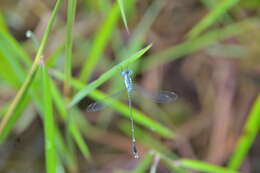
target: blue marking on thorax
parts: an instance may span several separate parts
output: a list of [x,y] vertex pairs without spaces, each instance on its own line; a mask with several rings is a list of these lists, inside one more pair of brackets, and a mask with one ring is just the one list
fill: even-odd
[[130,76],[132,73],[132,71],[123,71],[125,72],[121,72],[121,74],[124,78],[125,85],[128,92],[132,91],[133,87],[133,85],[132,80]]

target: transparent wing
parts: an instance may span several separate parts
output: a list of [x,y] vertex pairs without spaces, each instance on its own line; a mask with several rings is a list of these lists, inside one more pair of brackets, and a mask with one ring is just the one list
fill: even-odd
[[173,101],[174,101],[178,98],[177,94],[171,91],[167,91],[163,90],[164,91],[155,92],[149,91],[139,86],[135,86],[134,91],[135,91],[140,95],[156,102],[161,103],[167,103]]
[[[113,102],[107,103],[104,102],[106,101],[98,101],[93,103],[92,103],[87,106],[86,111],[89,112],[94,112],[99,111],[103,109],[109,105],[109,104]],[[104,98],[103,100],[107,100],[116,98],[123,94],[125,92],[126,92],[124,88],[123,90],[122,90],[111,95]]]

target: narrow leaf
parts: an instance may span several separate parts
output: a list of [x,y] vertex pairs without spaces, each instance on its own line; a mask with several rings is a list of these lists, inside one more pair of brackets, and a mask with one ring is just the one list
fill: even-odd
[[228,165],[229,168],[235,170],[239,169],[241,165],[245,159],[249,150],[253,143],[257,135],[259,129],[260,119],[260,96],[259,94],[250,112],[241,136],[238,141],[238,143]]
[[118,2],[121,14],[123,20],[127,33],[129,33],[129,30],[126,17],[124,5],[123,0],[117,0],[117,2]]
[[52,105],[52,101],[50,89],[49,77],[44,64],[41,67],[42,88],[43,94],[43,106],[44,110],[42,111],[44,112],[43,117],[45,145],[45,152],[46,168],[46,172],[49,173],[56,173],[57,165],[57,155],[55,143],[55,125],[53,111]]
[[225,14],[226,14],[229,9],[236,5],[239,1],[240,0],[224,0],[219,3],[218,4],[214,9],[211,10],[209,14],[205,17],[194,27],[192,29],[188,34],[189,39],[190,38],[194,38],[196,37],[206,29],[213,24],[216,23],[217,20]]

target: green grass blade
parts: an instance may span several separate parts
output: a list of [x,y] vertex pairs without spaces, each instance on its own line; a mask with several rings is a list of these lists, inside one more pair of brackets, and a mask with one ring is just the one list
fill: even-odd
[[19,90],[11,104],[0,123],[0,135],[3,131],[3,130],[11,117],[17,108],[17,107],[25,95],[33,80],[36,72],[38,70],[39,64],[40,61],[42,56],[43,50],[47,42],[48,37],[54,22],[59,8],[61,4],[62,0],[57,0],[53,11],[49,22],[47,26],[47,28],[45,32],[39,48],[37,52],[36,57],[28,75],[25,80],[23,84]]
[[1,48],[2,44],[0,39],[0,62],[1,60],[0,67],[0,75],[1,81],[2,79],[5,83],[14,88],[18,88],[20,83],[19,80],[19,79],[16,75],[10,64],[5,56],[6,55],[3,55],[1,51]]
[[[135,121],[162,136],[169,138],[173,138],[175,135],[171,130],[165,127],[153,120],[149,118],[141,112],[136,110],[137,109],[133,109],[133,113],[134,117],[133,117]],[[110,104],[111,107],[122,114],[123,115],[127,117],[130,117],[128,105],[123,104],[117,101],[113,100]],[[91,94],[90,92],[89,95],[90,97],[96,100],[105,101],[105,102],[111,100],[109,99],[104,100],[103,98],[108,96],[97,90],[92,90]],[[72,80],[72,85],[75,89],[80,90],[86,86],[82,83],[76,80]],[[61,80],[64,80],[64,75],[61,73],[60,73],[53,71],[53,75],[57,78]]]
[[6,50],[3,50],[3,52],[7,52],[9,48],[10,50],[11,48],[13,57],[8,57],[13,59],[11,60],[14,60],[14,57],[17,58],[17,61],[21,62],[23,64],[27,65],[29,67],[31,65],[31,61],[29,57],[25,51],[24,51],[20,45],[13,37],[9,32],[1,31],[0,30],[0,34],[1,42],[4,44],[0,46],[3,48],[5,47]]
[[259,129],[260,119],[260,96],[259,94],[252,108],[247,121],[243,130],[243,133],[239,140],[234,152],[230,159],[230,161],[228,165],[229,168],[235,170],[239,169],[244,160],[257,135]]
[[129,33],[129,30],[126,17],[125,11],[124,4],[123,0],[117,0],[117,1],[119,5],[120,10],[124,25],[126,29],[127,33]]
[[76,94],[72,99],[70,106],[72,106],[76,104],[82,99],[85,97],[92,91],[96,88],[98,87],[120,71],[121,70],[126,67],[130,64],[134,62],[141,57],[144,53],[150,49],[152,45],[151,44],[134,54],[133,55],[117,65],[113,67],[113,68],[106,72],[102,75],[96,80],[90,84],[85,87]]
[[225,14],[227,13],[227,11],[237,4],[240,1],[238,0],[224,0],[219,3],[218,4],[214,9],[211,10],[209,14],[205,17],[194,27],[192,29],[188,34],[189,39],[190,38],[194,38],[198,36],[200,34],[206,29],[213,24],[221,17]]
[[144,64],[143,71],[145,71],[155,66],[156,66],[167,63],[178,58],[184,57],[184,56],[194,52],[211,45],[217,42],[228,38],[229,37],[238,35],[244,33],[246,30],[243,26],[251,22],[252,23],[257,23],[253,20],[248,20],[241,22],[227,26],[221,30],[217,29],[218,30],[211,31],[193,40],[188,40],[180,44],[157,53],[153,55],[147,57],[143,64]]
[[68,96],[70,92],[70,87],[69,89],[70,84],[72,65],[72,57],[73,39],[73,28],[76,12],[76,10],[77,0],[68,0],[67,18],[67,36],[66,47],[65,49],[66,53],[65,58],[66,56],[65,63],[65,73],[66,79],[64,82],[64,89],[65,95],[67,95]]
[[[79,148],[83,155],[87,160],[90,160],[91,159],[91,155],[89,149],[84,140],[80,132],[79,133],[79,129],[76,123],[76,121],[74,121],[74,117],[72,117],[71,118],[71,122],[69,124],[69,128],[70,132],[72,135]],[[73,116],[76,114],[77,114],[76,111],[73,110],[71,113]]]
[[238,172],[222,167],[208,163],[200,161],[195,160],[183,159],[178,161],[177,161],[176,165],[193,170],[202,172],[211,173],[238,173]]
[[63,137],[59,132],[57,128],[55,129],[57,130],[55,136],[56,134],[56,140],[57,152],[60,156],[60,161],[61,159],[71,172],[74,172],[71,170],[76,170],[77,168],[76,164],[77,165],[76,161],[75,156],[70,154],[69,151],[68,147],[65,144]]
[[119,16],[119,10],[117,2],[116,4],[115,2],[111,9],[105,22],[100,28],[98,32],[96,34],[95,39],[93,43],[93,45],[90,51],[90,53],[84,64],[84,65],[80,74],[80,80],[84,82],[86,82],[88,81],[91,74],[95,68],[101,57],[108,42],[112,35],[112,33],[116,26]]
[[42,64],[40,69],[41,69],[42,84],[43,98],[43,104],[44,111],[43,109],[44,115],[43,113],[44,128],[45,148],[46,173],[56,173],[57,165],[57,155],[55,143],[55,125],[53,112],[52,103],[52,96],[50,91],[49,76],[44,64]]
[[6,23],[2,12],[0,10],[0,31],[8,32],[8,27]]
[[31,99],[27,96],[25,96],[13,114],[13,115],[9,120],[2,132],[0,136],[0,143],[2,143],[6,138],[9,134],[12,129],[17,121],[20,117],[28,105],[30,100]]
[[[75,121],[70,121],[72,122],[68,122],[69,130],[69,131],[79,148],[82,153],[87,160],[90,160],[91,156],[90,155],[89,149],[81,134],[79,129]],[[51,93],[53,97],[54,103],[57,108],[58,111],[61,116],[62,119],[66,122],[69,115],[67,113],[66,106],[65,106],[63,98],[57,87],[55,86],[54,81],[50,80]],[[73,115],[74,117],[74,112]],[[70,119],[72,119],[73,117]]]
[[121,57],[122,58],[137,51],[142,48],[142,46],[144,43],[148,32],[162,8],[164,4],[163,2],[160,2],[156,0],[153,1],[153,2],[146,11],[143,17],[134,30],[132,35],[129,39],[129,43],[128,43],[127,47],[122,49],[122,46],[121,46],[117,48],[120,49],[115,51],[120,53],[117,54],[118,59],[122,61]]

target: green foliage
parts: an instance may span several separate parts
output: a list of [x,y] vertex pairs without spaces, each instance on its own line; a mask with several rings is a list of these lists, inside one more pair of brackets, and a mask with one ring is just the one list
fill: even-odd
[[185,56],[191,53],[192,53],[196,52],[213,44],[233,36],[235,36],[239,35],[248,31],[244,26],[248,24],[252,24],[256,23],[255,19],[247,19],[244,21],[240,22],[226,26],[223,28],[210,31],[197,38],[190,40],[188,40],[175,46],[171,47],[168,48],[159,52],[148,57],[147,58],[144,63],[143,71],[145,71],[155,66],[161,65]]
[[258,96],[252,108],[247,121],[243,130],[242,135],[239,139],[238,143],[235,149],[233,154],[230,159],[230,161],[228,165],[229,168],[234,170],[238,170],[245,159],[247,154],[255,139],[259,130],[260,118],[260,96]]
[[58,158],[56,150],[55,138],[56,134],[54,117],[53,110],[52,102],[52,98],[50,90],[49,78],[48,73],[44,64],[42,64],[40,68],[42,81],[43,101],[43,119],[44,129],[45,143],[45,147],[46,167],[46,172],[49,173],[56,173],[57,167],[57,158]]
[[201,22],[200,22],[194,27],[192,29],[189,33],[188,36],[190,38],[194,38],[196,37],[206,29],[213,24],[221,17],[228,12],[229,9],[236,5],[239,1],[240,0],[224,0],[217,4],[217,6],[212,9],[207,16],[202,19]]
[[118,2],[121,14],[125,27],[128,33],[129,33],[129,30],[126,17],[124,4],[123,0],[117,0],[117,2]]
[[[13,100],[5,102],[0,110],[0,143],[4,143],[21,117],[26,116],[25,111],[29,105],[34,105],[35,111],[39,118],[43,122],[44,132],[46,173],[56,173],[60,169],[68,169],[72,172],[79,172],[76,153],[77,148],[87,162],[91,162],[93,154],[88,145],[89,140],[99,138],[107,129],[92,125],[87,119],[92,115],[76,105],[86,97],[109,104],[111,111],[117,112],[128,119],[130,115],[128,105],[112,98],[104,99],[109,95],[96,89],[112,78],[108,86],[112,91],[124,82],[115,76],[131,65],[136,74],[150,70],[156,66],[170,63],[175,60],[205,49],[214,44],[219,44],[222,51],[220,55],[227,55],[223,48],[228,48],[242,57],[241,48],[244,46],[227,46],[221,42],[230,38],[238,38],[243,34],[247,34],[248,28],[259,24],[259,20],[250,17],[238,22],[229,15],[232,8],[239,6],[238,11],[240,7],[254,9],[260,5],[257,0],[248,1],[230,0],[218,1],[214,0],[202,2],[208,7],[209,13],[188,32],[188,39],[176,45],[161,50],[154,49],[148,54],[152,44],[142,48],[146,43],[147,38],[156,38],[156,34],[151,31],[151,27],[165,5],[161,1],[155,0],[149,5],[143,16],[130,33],[127,19],[130,19],[135,7],[135,0],[131,1],[118,0],[112,4],[108,1],[83,1],[87,5],[92,3],[88,9],[97,8],[103,13],[104,18],[93,37],[85,42],[91,43],[90,50],[81,55],[73,41],[77,41],[74,27],[76,12],[77,0],[67,0],[66,41],[62,43],[45,58],[44,52],[56,19],[58,11],[62,4],[63,0],[57,0],[53,9],[34,59],[26,53],[27,43],[17,42],[11,34],[5,20],[5,16],[0,11],[0,84],[10,92],[15,93]],[[156,172],[156,167],[152,166],[153,157],[159,158],[161,164],[165,164],[172,172],[183,173],[194,171],[213,173],[237,173],[253,144],[259,129],[260,100],[259,95],[252,108],[238,143],[230,158],[227,168],[196,160],[183,159],[174,153],[169,143],[173,140],[178,140],[179,134],[172,130],[176,126],[170,121],[165,125],[160,119],[150,118],[149,114],[155,110],[156,114],[165,113],[157,106],[142,112],[133,107],[133,117],[136,124],[136,136],[139,144],[149,150],[132,173],[149,171]],[[127,135],[131,133],[129,121],[116,120],[117,127]],[[96,79],[88,84],[96,69],[102,71],[110,64],[116,64],[112,61],[119,63],[110,68]],[[126,40],[117,26],[120,13],[125,27],[128,33]],[[110,42],[113,49],[111,54],[115,55],[116,59],[106,58],[106,49],[110,47]],[[75,67],[73,59],[82,56],[87,57]],[[79,72],[79,78],[72,78],[73,71]],[[67,131],[65,135],[60,130],[61,123]],[[62,64],[63,72],[59,72],[57,65]],[[221,28],[210,29],[217,24],[222,24]],[[61,21],[56,28],[60,28]],[[63,81],[63,90],[60,85]],[[94,20],[100,20],[94,16]],[[56,77],[53,80],[50,75]],[[66,58],[62,58],[64,53]],[[146,54],[148,55],[140,60]],[[161,138],[167,142],[162,141]]]
[[66,75],[66,79],[64,85],[65,94],[69,94],[69,89],[68,87],[70,82],[72,66],[72,57],[73,39],[73,28],[75,17],[77,1],[75,0],[69,0],[68,2],[67,19],[67,33],[66,50],[65,48],[66,53],[65,68],[64,72]]
[[86,82],[88,81],[90,76],[97,64],[101,57],[108,42],[112,35],[112,31],[114,30],[119,17],[119,10],[117,2],[116,4],[115,2],[111,9],[108,13],[109,14],[107,18],[104,23],[97,32],[94,39],[91,50],[90,49],[89,55],[85,62],[84,66],[82,68],[80,75],[80,80],[84,82]]
[[181,167],[188,168],[192,170],[201,171],[199,172],[216,173],[238,173],[238,172],[225,168],[211,164],[205,162],[194,160],[182,159],[184,160],[179,160],[176,164]]
[[59,8],[61,4],[62,0],[57,0],[56,4],[53,11],[52,15],[48,24],[44,35],[39,48],[38,50],[33,64],[28,75],[25,80],[23,84],[16,95],[16,96],[5,114],[0,124],[0,137],[3,133],[3,131],[11,117],[13,115],[17,108],[20,103],[23,99],[27,93],[28,88],[30,87],[36,72],[37,72],[39,65],[40,61],[42,57],[43,50],[46,44],[53,24],[57,14]]

